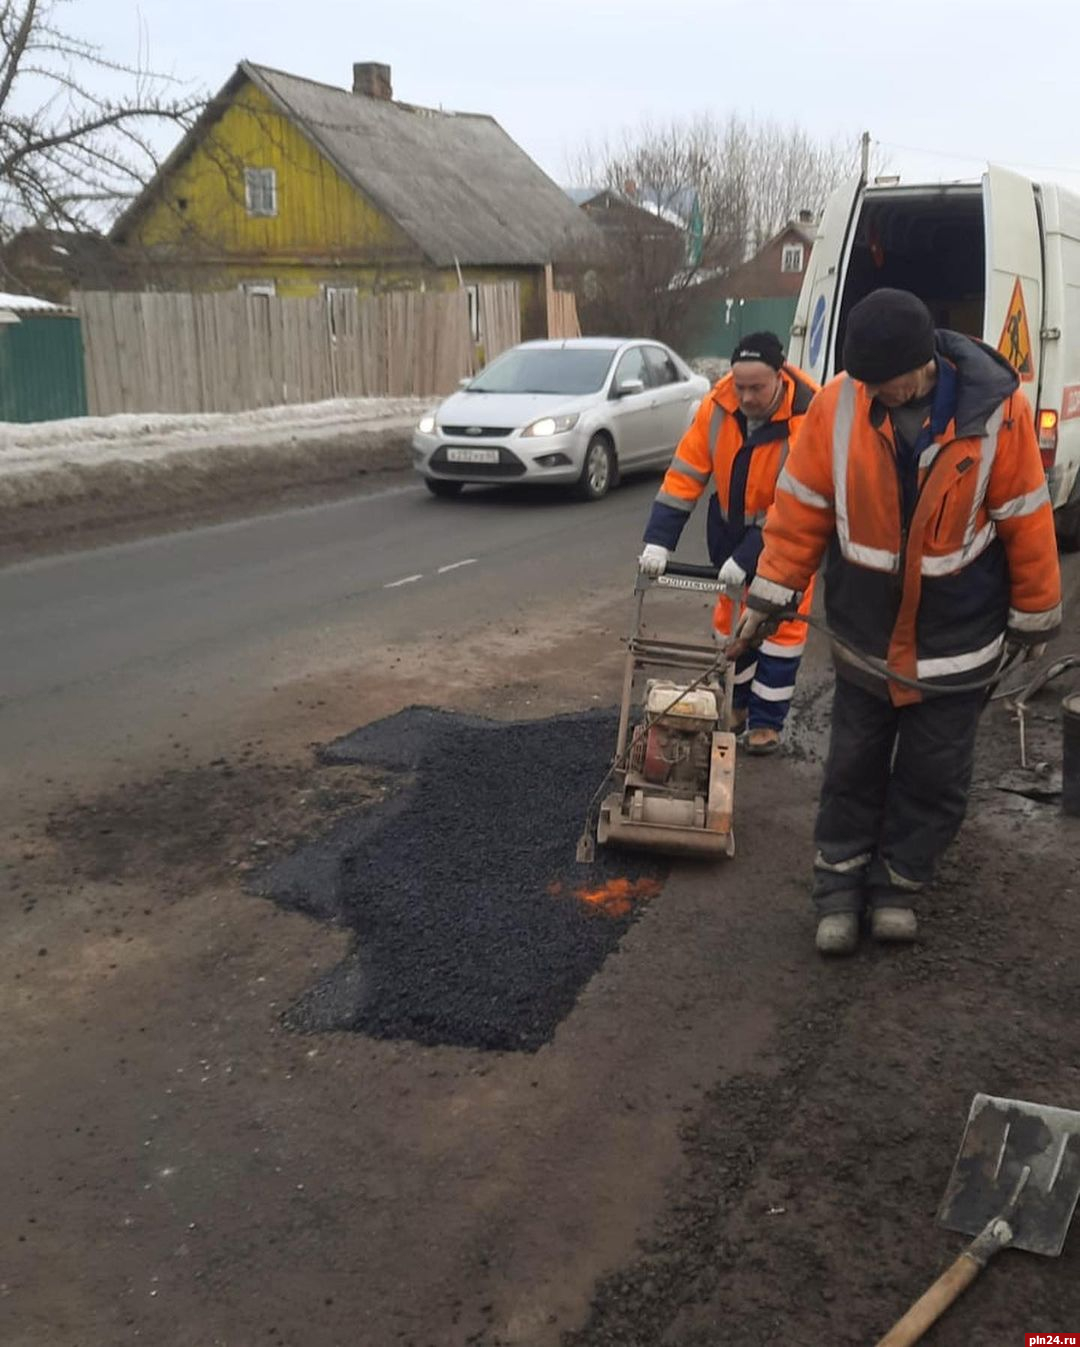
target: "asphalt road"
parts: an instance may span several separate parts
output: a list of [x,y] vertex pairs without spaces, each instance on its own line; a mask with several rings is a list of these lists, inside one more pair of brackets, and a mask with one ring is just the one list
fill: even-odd
[[657,482],[647,477],[628,483],[601,504],[583,504],[549,493],[474,492],[452,502],[434,501],[420,485],[120,545],[15,564],[0,571],[0,620],[5,634],[0,659],[0,783],[23,791],[62,773],[73,782],[106,762],[125,769],[152,759],[178,731],[189,741],[227,725],[258,692],[316,669],[360,659],[378,647],[439,632],[451,637],[482,617],[527,615],[532,593],[542,601],[614,585],[626,577]]
[[[1058,811],[1002,796],[993,783],[1016,762],[1015,728],[1002,707],[987,716],[976,808],[927,910],[925,945],[896,957],[869,949],[842,967],[814,955],[806,876],[830,681],[816,636],[801,675],[790,753],[739,762],[736,862],[676,868],[539,1052],[498,1052],[282,1029],[281,1014],[347,954],[343,931],[269,905],[242,887],[251,867],[326,829],[350,790],[369,800],[379,781],[315,763],[307,747],[417,701],[525,718],[613,702],[634,552],[656,480],[631,484],[598,506],[492,494],[441,504],[416,487],[0,570],[0,759],[5,798],[28,819],[0,833],[0,930],[9,974],[0,984],[0,1074],[8,1095],[0,1146],[0,1241],[8,1252],[0,1289],[0,1341],[21,1347],[408,1344],[418,1347],[598,1347],[754,1340],[871,1341],[955,1251],[956,1237],[929,1227],[959,1123],[974,1088],[1063,1102],[1076,1096],[1075,839]],[[1025,1325],[1056,1332],[1078,1317],[1074,1261],[1035,1260],[978,1289],[944,1329],[943,1344],[1016,1340]],[[1052,759],[1060,732],[1052,715],[1033,719],[1034,753]],[[1066,565],[1067,610],[1075,613],[1080,557]],[[469,836],[439,864],[472,861]],[[527,810],[504,798],[508,835]],[[451,786],[434,803],[445,816],[457,806]],[[45,812],[51,790],[74,798]],[[1059,651],[1076,648],[1074,618]]]

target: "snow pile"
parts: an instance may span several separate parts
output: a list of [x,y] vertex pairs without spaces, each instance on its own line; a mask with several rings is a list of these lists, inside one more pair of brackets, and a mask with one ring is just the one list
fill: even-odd
[[409,468],[411,432],[416,423],[439,399],[364,398],[262,409],[238,413],[189,415],[147,414],[75,419],[30,425],[0,424],[0,542],[14,544],[136,521],[189,519],[210,516],[221,509],[286,499],[290,493],[346,483],[366,474]]
[[34,473],[62,466],[87,466],[118,461],[145,462],[178,452],[254,443],[270,446],[303,438],[334,436],[411,424],[432,406],[433,399],[372,397],[273,407],[235,413],[187,414],[154,413],[78,418],[31,424],[0,423],[0,475]]

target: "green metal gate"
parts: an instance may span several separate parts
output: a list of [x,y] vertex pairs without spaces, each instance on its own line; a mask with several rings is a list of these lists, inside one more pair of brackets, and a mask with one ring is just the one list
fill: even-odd
[[19,314],[19,321],[0,323],[0,422],[34,422],[87,415],[87,405],[81,325],[78,317],[66,314],[39,314],[27,312]]
[[780,340],[783,347],[787,349],[797,304],[797,296],[777,298],[741,299],[721,299],[710,305],[707,313],[702,316],[698,330],[687,344],[684,353],[692,357],[707,356],[727,358],[743,336],[751,332],[772,331]]

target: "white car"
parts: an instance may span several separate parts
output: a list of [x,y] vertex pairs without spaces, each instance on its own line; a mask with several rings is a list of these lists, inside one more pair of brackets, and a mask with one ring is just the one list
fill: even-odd
[[570,485],[583,499],[598,500],[608,493],[625,471],[666,466],[710,385],[668,347],[656,341],[582,338],[527,342],[505,352],[417,424],[412,443],[414,464],[434,496],[456,496],[466,484],[545,483]]

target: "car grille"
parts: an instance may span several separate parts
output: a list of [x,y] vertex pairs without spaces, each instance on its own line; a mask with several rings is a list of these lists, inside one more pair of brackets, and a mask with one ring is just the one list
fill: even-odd
[[432,455],[429,461],[431,467],[443,475],[452,476],[518,477],[526,473],[526,465],[509,450],[499,446],[499,461],[495,463],[482,463],[452,462],[447,459],[447,446],[441,444]]
[[513,433],[513,427],[506,428],[498,427],[484,427],[448,425],[444,425],[439,427],[443,434],[455,437],[464,437],[468,439],[495,438],[504,438]]

